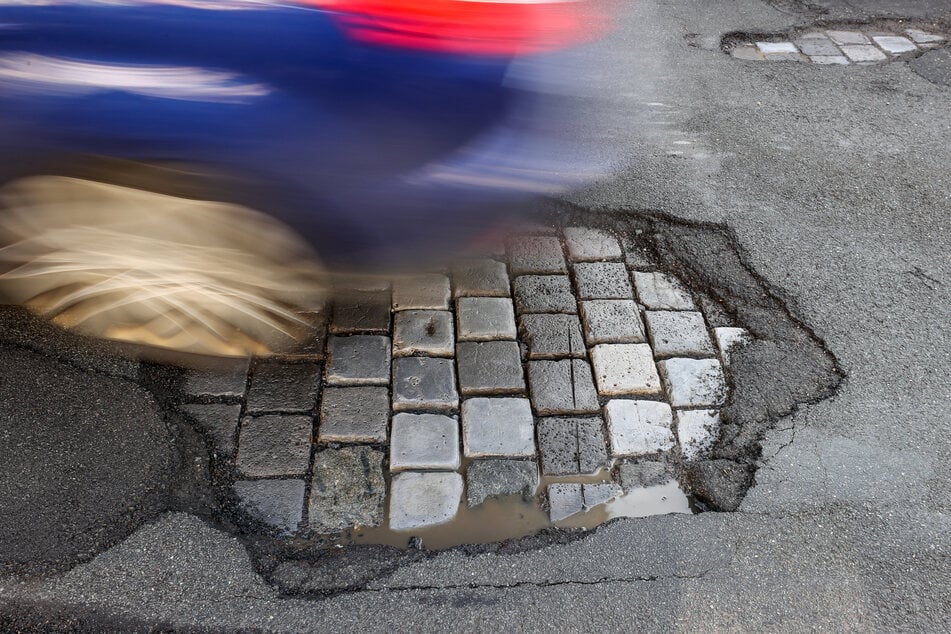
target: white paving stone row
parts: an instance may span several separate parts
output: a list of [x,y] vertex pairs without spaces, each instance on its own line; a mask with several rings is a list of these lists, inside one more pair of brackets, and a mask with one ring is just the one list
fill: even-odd
[[460,474],[452,472],[404,472],[394,475],[391,483],[389,517],[389,525],[392,530],[409,530],[422,527],[443,524],[453,519],[457,513],[463,490],[463,480]]
[[644,395],[660,393],[660,381],[650,346],[646,344],[599,344],[592,349],[591,355],[598,391],[603,396],[632,395]]
[[671,450],[676,443],[672,429],[673,417],[670,406],[666,403],[655,401],[613,399],[608,402],[604,409],[612,452],[615,457],[631,457]]
[[473,398],[462,402],[462,419],[465,455],[469,457],[527,457],[535,455],[534,421],[530,401],[525,398]]
[[460,467],[461,461],[459,446],[459,424],[456,419],[444,415],[399,413],[393,418],[390,444],[390,471],[399,471],[411,469],[424,470],[456,470]]
[[713,445],[718,435],[721,421],[719,411],[714,409],[703,409],[701,410],[684,410],[676,412],[677,432],[682,452],[685,460],[692,460],[703,456]]
[[699,359],[675,358],[659,362],[660,371],[668,390],[669,403],[674,407],[692,407],[715,406],[722,404],[726,395],[725,380],[720,362],[715,359]]

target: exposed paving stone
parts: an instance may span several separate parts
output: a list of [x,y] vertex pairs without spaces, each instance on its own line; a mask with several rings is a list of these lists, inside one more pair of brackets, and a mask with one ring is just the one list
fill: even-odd
[[618,475],[623,491],[627,492],[637,489],[660,485],[670,481],[674,476],[667,462],[652,461],[624,462],[620,463],[618,470]]
[[309,505],[309,526],[315,532],[324,534],[335,533],[357,526],[375,527],[383,524],[386,487],[382,467],[384,455],[381,451],[364,446],[335,449],[325,449],[316,453],[315,457]]
[[741,44],[733,48],[730,53],[733,58],[750,61],[761,61],[765,59],[756,46],[751,44]]
[[392,292],[393,310],[448,310],[450,295],[450,282],[447,276],[436,274],[429,274],[400,279],[394,282]]
[[308,416],[265,415],[267,416],[244,417],[240,428],[236,466],[241,473],[249,477],[266,477],[303,475],[306,471],[309,463],[312,428],[312,419]]
[[917,29],[906,29],[905,33],[916,43],[920,45],[925,44],[937,44],[945,41],[947,39],[942,36],[930,33]]
[[508,250],[511,273],[515,275],[530,273],[566,273],[567,269],[560,241],[557,237],[541,236],[525,236],[515,238],[510,241]]
[[462,420],[465,456],[470,457],[527,457],[535,455],[534,422],[529,399],[508,397],[506,398],[474,398],[464,401],[462,407]]
[[574,266],[575,278],[578,290],[578,298],[583,300],[590,299],[629,299],[633,297],[633,292],[627,267],[623,263],[605,262],[579,263]]
[[391,342],[389,337],[372,335],[357,335],[348,337],[333,336],[329,338],[327,364],[327,382],[333,385],[377,385],[389,383],[390,375]]
[[703,356],[715,354],[703,315],[699,312],[687,311],[646,311],[645,316],[655,357],[687,356]]
[[519,344],[514,341],[491,341],[489,342],[461,342],[457,347],[457,361],[460,389],[464,396],[474,395],[523,393],[525,389],[524,373],[522,365]]
[[829,31],[826,31],[826,35],[834,42],[839,45],[855,45],[870,44],[868,39],[862,32],[852,31],[833,30]]
[[468,467],[466,473],[466,492],[469,507],[475,507],[481,504],[488,498],[492,498],[518,495],[527,500],[534,496],[539,484],[538,469],[534,461],[528,460],[485,459],[473,461]]
[[581,313],[584,325],[585,337],[589,345],[604,343],[641,343],[646,341],[642,321],[635,301],[630,299],[622,300],[591,300],[581,302]]
[[841,46],[841,50],[850,61],[858,63],[867,63],[883,61],[888,57],[880,50],[874,46],[870,45],[848,45],[846,46]]
[[718,410],[712,409],[676,411],[677,431],[683,456],[687,460],[692,460],[703,456],[712,446],[716,440],[720,427],[720,415]]
[[562,314],[527,314],[519,317],[521,339],[528,345],[528,359],[543,359],[573,357],[584,357],[586,352],[579,319],[576,315]]
[[810,59],[813,63],[823,65],[848,65],[849,63],[848,59],[845,56],[839,55],[833,56],[812,56]]
[[589,510],[601,504],[607,503],[613,499],[623,495],[623,489],[616,483],[611,482],[606,483],[582,484],[583,506],[585,510]]
[[569,257],[572,261],[598,261],[618,259],[622,257],[621,247],[616,237],[609,233],[600,229],[581,227],[570,227],[564,229],[565,241]]
[[609,464],[601,418],[546,418],[539,421],[538,430],[539,452],[541,456],[542,472],[546,475],[572,475],[593,473]]
[[756,46],[763,55],[768,59],[774,56],[795,55],[799,52],[794,44],[790,42],[755,42]]
[[250,359],[246,358],[239,359],[224,359],[216,360],[208,368],[190,371],[185,379],[184,394],[188,396],[214,398],[240,398],[245,395],[250,367]]
[[615,457],[644,455],[671,450],[676,442],[672,429],[673,418],[670,406],[665,403],[654,401],[639,401],[614,399],[607,403],[604,410],[612,452]]
[[599,393],[604,396],[659,394],[661,386],[657,370],[655,366],[651,349],[648,344],[599,344],[592,349],[591,354]]
[[668,389],[670,404],[674,407],[695,407],[720,405],[725,400],[726,386],[720,362],[715,359],[697,359],[675,358],[659,362],[660,372]]
[[459,424],[457,420],[444,415],[400,413],[394,416],[393,420],[390,445],[390,471],[399,471],[408,469],[433,470],[457,470],[461,463],[459,444]]
[[795,43],[803,54],[810,56],[833,56],[841,54],[837,46],[823,34],[819,33],[809,34],[809,37],[804,36],[796,40]]
[[516,331],[513,302],[510,298],[464,297],[457,300],[457,337],[461,341],[496,340],[514,340],[516,336]]
[[872,38],[877,45],[885,51],[894,55],[900,55],[904,53],[913,52],[918,50],[915,44],[908,38],[900,36],[882,35],[884,36],[875,36]]
[[572,314],[577,312],[577,302],[567,275],[524,275],[516,278],[514,282],[515,298],[519,313],[567,313]]
[[193,419],[200,430],[211,438],[216,453],[221,457],[232,458],[236,447],[236,434],[240,417],[241,405],[209,404],[186,404],[181,409],[186,415]]
[[453,356],[454,338],[453,315],[448,311],[418,310],[408,310],[396,313],[394,317],[394,326],[393,343],[395,356],[403,356],[417,354],[423,354],[433,356]]
[[458,394],[456,390],[456,379],[453,360],[449,359],[422,357],[406,357],[395,359],[393,363],[393,409],[399,411],[422,409],[427,410],[451,410],[458,406]]
[[720,355],[721,360],[726,367],[730,364],[730,352],[749,343],[753,340],[744,328],[728,327],[719,327],[714,329],[714,335]]
[[385,443],[390,409],[388,388],[384,387],[355,386],[357,387],[328,387],[323,390],[320,406],[320,415],[318,425],[318,441],[322,443],[338,442],[347,443]]
[[588,363],[580,359],[567,359],[563,360],[534,360],[529,362],[528,371],[532,402],[536,412],[540,415],[595,413],[599,410],[599,403]]
[[321,373],[321,366],[316,363],[283,363],[270,361],[256,363],[253,369],[250,386],[247,397],[246,407],[247,413],[281,412],[290,413],[310,412],[315,408]]
[[240,501],[240,507],[245,513],[285,534],[291,534],[296,532],[301,521],[305,494],[305,482],[301,479],[283,479],[277,480],[239,481],[234,483],[234,489]]
[[450,521],[457,513],[463,489],[463,479],[458,473],[434,472],[404,472],[394,475],[391,484],[389,522],[391,530],[405,530],[441,524]]
[[469,260],[455,267],[452,272],[454,297],[507,297],[511,295],[510,284],[506,264],[499,261],[488,259]]
[[548,486],[549,511],[550,518],[552,522],[556,522],[571,516],[582,511],[584,504],[582,485],[577,483],[556,483]]
[[694,303],[690,295],[677,280],[663,273],[651,272],[634,272],[633,275],[639,301],[648,309],[661,310],[695,310]]
[[391,301],[389,292],[371,291],[352,291],[335,298],[333,309],[333,315],[329,328],[331,333],[338,334],[363,333],[377,333],[384,334],[389,332],[390,325]]

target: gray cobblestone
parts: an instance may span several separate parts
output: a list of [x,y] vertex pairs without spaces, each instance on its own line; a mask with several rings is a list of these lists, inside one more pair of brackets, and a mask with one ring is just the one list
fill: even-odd
[[633,275],[639,301],[648,309],[661,310],[695,310],[694,303],[690,295],[677,280],[663,273],[651,272],[634,272]]
[[513,275],[519,275],[529,273],[539,274],[548,273],[566,273],[567,269],[560,241],[557,237],[541,236],[523,236],[512,239],[509,244],[509,256],[510,268]]
[[619,485],[610,481],[609,483],[582,484],[583,505],[585,510],[589,510],[597,506],[608,502],[622,495],[623,491]]
[[348,337],[330,337],[328,348],[328,363],[327,382],[333,385],[388,384],[390,376],[391,342],[389,337],[372,335],[357,335]]
[[464,396],[487,394],[523,393],[525,389],[524,374],[518,342],[513,341],[492,341],[488,342],[461,342],[457,347],[457,360],[460,388]]
[[469,260],[453,268],[453,293],[456,298],[465,296],[480,297],[510,297],[510,282],[507,272],[507,268],[504,262],[489,259]]
[[461,463],[459,444],[459,422],[445,415],[400,413],[393,417],[390,450],[390,471],[397,471],[412,469],[455,470],[459,468]]
[[365,446],[334,449],[325,449],[316,453],[315,457],[309,505],[309,525],[315,532],[325,534],[335,533],[357,526],[375,527],[383,524],[386,487],[382,468],[384,452]]
[[646,344],[599,344],[592,349],[591,353],[595,376],[599,393],[604,396],[627,395],[642,395],[659,394],[661,386],[650,346]]
[[660,371],[668,390],[670,403],[674,407],[692,407],[713,406],[721,404],[725,398],[725,381],[720,362],[715,359],[697,359],[675,358],[659,362]]
[[810,34],[813,36],[800,38],[794,41],[801,52],[809,56],[826,56],[841,55],[837,46],[822,34]]
[[388,388],[358,386],[356,387],[326,387],[322,393],[318,426],[318,440],[322,443],[338,442],[349,443],[385,443],[390,409]]
[[598,262],[596,263],[579,263],[575,265],[574,270],[578,291],[578,298],[583,300],[590,299],[630,299],[634,296],[630,280],[628,270],[624,264],[611,262]]
[[400,411],[421,409],[426,410],[451,410],[458,406],[458,395],[456,389],[456,380],[453,360],[449,359],[422,357],[406,357],[395,359],[393,363],[393,410]]
[[665,403],[654,401],[640,401],[615,399],[608,402],[605,407],[605,414],[613,456],[617,457],[626,456],[637,456],[671,450],[676,443],[672,429],[673,421],[671,407]]
[[868,45],[849,45],[841,46],[841,49],[847,58],[853,62],[862,63],[877,62],[887,60],[887,55],[876,47],[870,44]]
[[428,274],[399,279],[393,283],[393,310],[449,310],[450,284],[448,277],[438,274]]
[[600,418],[543,418],[538,423],[538,439],[542,470],[545,475],[572,475],[593,473],[609,464],[606,448],[602,422]]
[[571,357],[583,357],[587,354],[579,320],[576,315],[562,314],[526,314],[519,317],[521,338],[526,344],[529,350],[528,357],[532,359],[549,359]]
[[322,367],[316,363],[283,363],[270,361],[255,363],[247,398],[246,409],[248,413],[280,412],[287,413],[297,413],[310,412],[315,408]]
[[622,257],[621,247],[616,237],[604,230],[582,227],[569,227],[564,230],[565,241],[570,260],[576,261],[598,261],[618,259]]
[[417,310],[408,310],[396,313],[394,320],[394,334],[393,339],[395,356],[401,356],[417,354],[424,354],[432,356],[452,356],[454,344],[454,331],[452,314],[447,311]]
[[466,493],[469,507],[475,507],[481,504],[488,498],[511,496],[519,496],[527,500],[534,496],[539,484],[538,468],[532,460],[482,459],[473,461],[468,467],[466,474]]
[[856,45],[869,44],[870,42],[866,36],[862,33],[857,31],[849,31],[834,30],[830,31],[826,31],[826,35],[837,44],[842,45]]
[[643,461],[633,462],[625,461],[620,464],[618,470],[619,479],[623,490],[627,492],[636,489],[660,485],[673,479],[673,474],[668,464],[660,461]]
[[659,358],[677,356],[713,356],[715,352],[708,333],[703,315],[699,312],[687,311],[646,311],[645,316],[655,356]]
[[549,512],[551,521],[556,522],[567,518],[582,511],[584,504],[582,485],[577,483],[556,483],[548,486]]
[[217,398],[240,398],[245,395],[250,365],[250,359],[246,358],[238,359],[216,359],[210,367],[190,371],[185,379],[184,392],[187,396]]
[[676,413],[678,435],[683,455],[686,460],[692,460],[703,456],[712,446],[716,440],[720,426],[720,415],[718,410],[710,409],[680,411]]
[[491,340],[513,340],[517,337],[513,304],[511,299],[507,298],[464,297],[457,300],[457,336],[460,341]]
[[577,312],[577,301],[571,287],[571,284],[567,275],[525,275],[516,278],[514,282],[515,296],[516,303],[519,313],[567,313],[572,314]]
[[641,343],[645,341],[644,327],[635,300],[627,300],[593,300],[581,302],[581,310],[585,331],[585,336],[589,345],[604,343]]
[[391,305],[389,292],[372,291],[353,291],[341,295],[335,298],[333,309],[333,316],[329,328],[331,333],[338,334],[363,333],[375,333],[384,334],[389,332],[390,324]]
[[280,480],[236,481],[233,487],[240,501],[240,508],[249,515],[285,534],[292,534],[296,531],[301,521],[305,494],[305,481],[300,479]]
[[524,398],[505,397],[507,398],[474,398],[464,401],[462,407],[462,420],[465,456],[470,457],[527,457],[535,455],[534,421],[529,400]]
[[241,405],[211,404],[189,404],[182,407],[183,412],[195,421],[198,428],[212,439],[215,452],[220,456],[229,459],[233,457],[236,446],[236,435],[240,417]]
[[249,477],[291,476],[304,474],[308,468],[312,427],[312,419],[308,416],[295,416],[268,415],[244,418],[240,429],[236,464],[239,471]]
[[390,528],[394,530],[407,530],[446,523],[456,516],[463,490],[463,479],[458,473],[440,472],[401,472],[392,478],[391,488],[389,522]]
[[535,360],[529,362],[528,370],[532,403],[538,415],[548,415],[594,413],[600,410],[589,364],[584,360],[576,359],[564,360]]

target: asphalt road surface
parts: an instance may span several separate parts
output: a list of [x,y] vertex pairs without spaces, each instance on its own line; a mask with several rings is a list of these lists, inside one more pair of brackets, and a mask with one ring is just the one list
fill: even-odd
[[[95,352],[76,351],[47,332],[34,333],[47,349],[60,349],[58,362],[5,343],[0,387],[3,461],[20,469],[0,471],[1,522],[0,623],[4,628],[144,629],[393,630],[768,630],[948,631],[951,627],[951,520],[949,416],[951,245],[951,130],[948,55],[938,50],[910,63],[836,67],[734,60],[718,48],[723,33],[780,31],[795,26],[881,17],[913,19],[947,29],[951,23],[948,2],[742,0],[732,1],[640,2],[625,11],[620,30],[601,47],[611,60],[595,80],[612,104],[612,135],[624,139],[630,159],[622,173],[572,197],[572,202],[593,210],[649,210],[692,221],[723,223],[733,231],[748,263],[782,293],[791,309],[833,352],[845,376],[833,397],[801,406],[766,436],[756,482],[737,512],[617,521],[581,539],[507,553],[446,552],[393,568],[359,589],[317,598],[284,597],[262,579],[241,542],[203,520],[186,464],[168,450],[190,442],[161,422],[156,404],[122,375],[135,369],[110,366],[111,378],[79,368],[97,365]],[[51,493],[49,473],[72,468],[73,485]],[[33,420],[59,420],[55,430],[30,428]],[[118,544],[91,560],[88,555],[107,542]]]

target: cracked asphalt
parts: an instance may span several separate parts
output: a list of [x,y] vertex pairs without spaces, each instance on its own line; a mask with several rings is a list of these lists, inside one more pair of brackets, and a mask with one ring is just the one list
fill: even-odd
[[[314,599],[287,598],[263,580],[242,543],[173,503],[145,502],[118,522],[128,522],[129,538],[85,563],[45,576],[0,569],[0,625],[5,629],[259,629],[281,631],[488,630],[717,631],[727,630],[948,631],[951,627],[951,520],[949,416],[949,271],[951,132],[948,108],[947,55],[939,52],[921,57],[932,71],[921,74],[907,63],[844,67],[740,62],[721,52],[718,38],[727,32],[778,30],[825,21],[912,17],[925,23],[951,25],[947,1],[829,0],[641,2],[625,10],[620,30],[599,47],[612,58],[595,81],[611,104],[609,134],[624,139],[629,163],[617,176],[570,197],[581,208],[596,210],[651,210],[686,220],[723,223],[732,231],[748,262],[835,356],[845,378],[833,397],[800,407],[766,435],[756,480],[737,512],[615,521],[582,538],[514,552],[445,551],[388,569],[363,587]],[[110,490],[104,477],[90,491]],[[74,361],[75,351],[65,350],[59,357]],[[64,395],[82,398],[79,385]],[[156,413],[135,410],[143,420]]]

